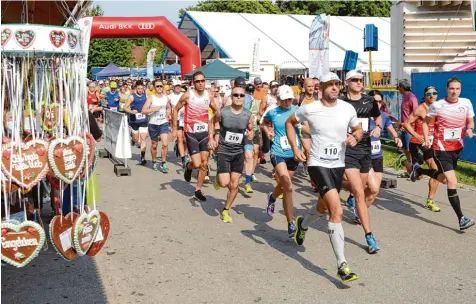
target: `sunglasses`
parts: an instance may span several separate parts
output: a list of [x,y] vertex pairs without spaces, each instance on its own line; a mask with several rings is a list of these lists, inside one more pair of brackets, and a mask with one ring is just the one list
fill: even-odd
[[271,88],[278,88],[280,86],[276,85],[272,85]]
[[436,96],[439,94],[436,92],[427,92],[429,93],[425,93],[425,96],[429,97],[432,96]]
[[363,84],[363,79],[356,78],[352,78],[351,80],[350,78],[350,81],[355,83],[362,82]]
[[156,85],[158,86],[154,86],[157,88],[163,88],[163,85]]
[[240,98],[244,98],[245,96],[245,94],[241,94],[236,93],[232,94],[233,97]]
[[194,83],[205,83],[205,79],[201,80],[195,80]]

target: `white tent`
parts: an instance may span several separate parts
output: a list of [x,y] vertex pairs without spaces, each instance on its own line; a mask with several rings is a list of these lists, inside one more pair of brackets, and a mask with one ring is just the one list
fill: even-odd
[[[186,11],[179,25],[179,29],[190,39],[201,46],[202,60],[217,58],[229,58],[238,63],[251,63],[253,54],[253,45],[258,37],[260,41],[260,61],[276,65],[281,69],[307,69],[309,27],[315,16],[305,15],[287,15],[223,13]],[[332,16],[330,26],[330,68],[335,69],[342,69],[346,49],[359,53],[359,61],[356,67],[368,70],[368,53],[363,51],[363,44],[364,28],[366,24],[373,24],[378,27],[379,37],[379,51],[372,53],[373,64],[381,71],[390,71],[390,18],[368,17],[338,17]],[[174,61],[176,58],[172,51],[167,51],[166,60]]]

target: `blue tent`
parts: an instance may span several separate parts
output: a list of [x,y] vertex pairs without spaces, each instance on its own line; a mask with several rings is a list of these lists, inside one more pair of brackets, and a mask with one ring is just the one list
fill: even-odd
[[147,76],[147,69],[141,68],[132,68],[130,74],[133,77],[138,77],[136,76],[143,77]]
[[110,64],[103,69],[103,70],[96,74],[96,80],[98,79],[116,76],[128,76],[130,75],[130,71],[125,69],[122,69],[118,67],[112,63],[110,63]]

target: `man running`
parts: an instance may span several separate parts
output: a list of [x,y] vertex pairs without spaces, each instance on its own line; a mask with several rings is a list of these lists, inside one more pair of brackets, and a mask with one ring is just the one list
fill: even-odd
[[[412,163],[421,165],[425,162],[429,167],[429,168],[437,170],[438,168],[433,158],[433,151],[431,148],[427,148],[424,144],[423,130],[423,123],[427,116],[430,106],[436,101],[438,94],[436,88],[432,86],[429,86],[424,89],[424,103],[418,106],[415,111],[411,113],[403,124],[404,128],[413,136],[410,140],[409,150],[412,156]],[[425,207],[434,212],[440,212],[440,209],[433,200],[438,188],[438,181],[434,179],[430,178],[428,185],[429,185],[429,189],[428,196]],[[429,130],[430,147],[434,137],[435,120],[434,117],[428,124]]]
[[[344,255],[344,232],[342,224],[342,217],[343,213],[339,195],[345,167],[346,146],[355,146],[362,138],[362,129],[355,109],[348,103],[338,99],[340,83],[339,77],[333,73],[327,73],[321,77],[322,99],[300,108],[286,122],[287,137],[294,153],[296,161],[307,161],[306,154],[301,151],[296,140],[295,124],[305,122],[309,123],[312,143],[310,154],[308,170],[311,177],[318,186],[320,197],[315,209],[311,209],[305,217],[298,216],[295,221],[296,231],[293,236],[296,243],[302,245],[309,226],[319,217],[319,213],[329,213],[328,226],[328,235],[337,260],[337,273],[342,281],[347,282],[358,279],[357,275],[350,270]],[[346,133],[350,127],[352,134]]]
[[253,190],[251,186],[251,182],[257,182],[258,180],[255,176],[254,172],[258,163],[259,156],[260,150],[260,139],[259,122],[261,118],[259,114],[259,109],[261,101],[254,99],[253,95],[254,91],[254,86],[250,84],[246,86],[246,98],[249,98],[250,102],[248,110],[250,110],[253,118],[253,131],[254,135],[252,139],[246,139],[245,150],[245,185],[243,189],[245,193],[253,193]]
[[144,91],[144,86],[142,83],[138,83],[135,93],[130,96],[125,106],[125,112],[130,114],[129,119],[129,124],[132,130],[133,137],[133,141],[140,144],[141,156],[139,164],[142,165],[146,165],[147,163],[145,156],[147,145],[148,123],[146,114],[142,112],[147,100],[147,97]]
[[[439,182],[447,184],[447,193],[449,201],[457,216],[460,230],[464,230],[474,225],[474,220],[463,215],[458,194],[456,189],[457,185],[457,179],[455,171],[457,167],[457,163],[464,146],[464,139],[465,133],[468,138],[474,137],[474,110],[471,101],[465,98],[460,98],[462,84],[460,79],[453,77],[446,82],[447,97],[432,104],[431,104],[426,118],[423,124],[423,133],[425,144],[428,148],[432,147],[434,151],[434,158],[439,170],[421,168],[418,163],[414,164],[410,180],[415,181],[422,174],[438,180]],[[434,141],[430,145],[429,125],[433,117],[435,120]]]
[[405,172],[397,176],[404,178],[408,178],[410,173],[412,170],[412,157],[409,149],[411,134],[404,128],[403,123],[407,120],[411,113],[415,111],[418,107],[418,100],[416,96],[411,92],[411,87],[409,82],[406,78],[399,81],[397,88],[402,95],[401,114],[401,139],[403,143],[403,151],[407,159],[404,163],[407,172]]
[[[181,159],[182,164],[182,168],[185,168],[185,142],[183,130],[183,119],[184,111],[182,108],[179,112],[178,120],[177,139],[174,148],[176,152]],[[182,95],[183,95],[180,81],[174,81],[173,93],[168,96],[170,100],[172,111],[178,103]]]
[[[283,85],[278,88],[278,99],[279,106],[267,112],[263,118],[262,130],[272,143],[271,148],[271,154],[270,159],[276,173],[276,180],[277,184],[273,192],[268,193],[267,212],[269,216],[273,215],[275,208],[275,201],[283,192],[283,206],[288,225],[288,233],[290,238],[294,236],[295,228],[293,215],[294,209],[292,199],[293,189],[291,180],[297,168],[299,163],[294,159],[294,155],[286,135],[285,121],[299,108],[292,105],[295,97],[291,88],[287,85]],[[269,124],[273,124],[273,128],[269,128]],[[301,148],[299,140],[297,146]]]
[[110,90],[105,93],[105,97],[107,102],[107,105],[110,110],[118,112],[117,111],[119,110],[119,106],[120,96],[119,92],[117,89],[117,84],[115,81],[111,81],[113,82],[110,82]]
[[[370,137],[380,138],[380,134],[382,129],[382,119],[378,106],[373,97],[361,94],[363,87],[363,74],[356,70],[351,70],[346,75],[347,94],[342,98],[355,108],[359,122],[362,124],[363,136],[362,140],[354,147],[348,147],[345,152],[345,172],[348,182],[343,183],[343,187],[355,196],[355,205],[364,231],[369,253],[374,253],[379,250],[378,244],[373,235],[370,228],[370,222],[367,205],[365,199],[364,187],[367,184],[368,174],[372,166],[371,153],[371,142]],[[370,119],[375,118],[375,129],[370,133]],[[349,202],[352,208],[353,200],[350,198]]]
[[176,139],[178,114],[181,108],[185,106],[184,117],[184,129],[188,150],[191,157],[191,161],[187,162],[185,167],[184,178],[187,182],[190,182],[193,169],[199,169],[197,184],[195,191],[195,198],[201,201],[206,201],[206,197],[202,193],[201,189],[203,185],[208,167],[209,155],[209,149],[208,147],[209,141],[214,141],[213,136],[213,129],[212,122],[209,118],[208,108],[211,106],[215,114],[218,110],[213,101],[212,103],[208,93],[205,89],[205,76],[202,71],[198,71],[193,74],[192,80],[194,88],[183,94],[173,112],[173,128],[172,135]]
[[[224,107],[215,117],[215,121],[220,123],[220,135],[218,144],[217,161],[217,176],[215,180],[214,186],[217,191],[221,187],[227,187],[229,188],[225,205],[221,213],[221,219],[225,222],[232,222],[232,218],[229,213],[229,211],[237,195],[239,182],[244,166],[244,143],[247,136],[248,141],[254,136],[253,131],[253,125],[254,119],[250,111],[244,108],[244,103],[246,95],[245,90],[242,86],[235,86],[232,91],[232,105]],[[249,133],[246,135],[247,129]]]

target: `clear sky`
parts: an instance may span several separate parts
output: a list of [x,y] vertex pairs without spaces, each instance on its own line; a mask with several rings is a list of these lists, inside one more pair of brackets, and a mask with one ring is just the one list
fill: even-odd
[[94,4],[100,5],[104,12],[104,16],[166,16],[175,26],[179,20],[179,10],[195,4],[199,1],[183,1],[179,0],[175,1],[171,0],[167,1],[156,0],[142,1],[120,0],[118,1],[103,0],[101,1],[94,1]]

